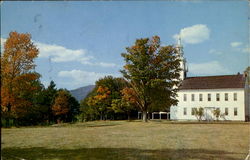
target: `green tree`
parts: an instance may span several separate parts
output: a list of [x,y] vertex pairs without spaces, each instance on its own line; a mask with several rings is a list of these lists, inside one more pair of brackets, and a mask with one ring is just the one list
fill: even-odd
[[111,107],[110,99],[110,95],[111,91],[107,87],[99,86],[96,92],[96,95],[92,97],[90,97],[88,98],[88,102],[87,102],[89,106],[91,106],[96,107],[98,111],[100,116],[100,120],[102,120],[106,119],[106,117],[109,107]]
[[127,81],[123,78],[117,78],[110,76],[105,76],[105,77],[100,79],[97,81],[96,82],[96,86],[103,86],[108,88],[110,92],[110,93],[106,101],[107,112],[105,113],[108,114],[104,116],[108,117],[107,116],[113,119],[115,118],[116,113],[128,113],[126,112],[116,112],[119,110],[114,110],[116,109],[112,107],[112,104],[113,100],[120,99],[122,99],[122,95],[121,91],[124,87],[128,86],[128,85]]
[[89,98],[95,96],[96,94],[96,88],[97,90],[96,86],[82,101],[81,99],[80,106],[80,115],[78,117],[81,122],[86,121],[88,121],[97,120],[99,115],[97,108],[98,107],[93,106],[88,104]]
[[221,116],[221,112],[219,108],[215,108],[217,109],[213,110],[213,112],[212,112],[214,116],[215,116],[217,121],[218,121],[220,116]]
[[130,120],[130,116],[131,112],[134,108],[134,107],[130,102],[125,100],[126,99],[113,99],[112,102],[111,107],[112,105],[112,110],[116,113],[126,113],[128,118],[126,119]]
[[[34,125],[41,124],[44,119],[44,115],[46,114],[46,110],[45,106],[40,104],[41,97],[44,87],[41,83],[40,80],[33,80],[32,82],[31,80],[29,86],[32,88],[28,90],[23,90],[19,92],[19,98],[23,99],[24,101],[29,102],[29,106],[24,104],[15,109],[15,114],[16,115],[15,117],[16,125]],[[20,84],[20,86],[25,86],[25,84]]]
[[69,98],[69,103],[70,107],[67,117],[66,121],[69,122],[73,122],[77,120],[76,117],[80,112],[80,105],[78,101],[71,95],[69,91],[68,90]]
[[[90,94],[82,101],[81,102],[81,110],[82,114],[81,115],[82,119],[88,120],[92,120],[97,119],[98,116],[100,120],[101,119],[105,119],[109,118],[114,119],[115,115],[115,113],[120,113],[122,112],[118,112],[112,108],[112,101],[115,99],[121,99],[122,95],[121,91],[124,87],[128,85],[128,83],[122,78],[115,78],[111,76],[104,76],[106,77],[100,79],[96,82],[96,86]],[[94,114],[91,116],[89,115]]]
[[112,99],[122,98],[121,97],[121,93],[120,91],[127,86],[128,86],[128,84],[126,80],[122,78],[117,78],[110,76],[105,76],[105,77],[100,79],[97,81],[96,82],[96,87],[98,88],[100,86],[107,87],[110,91],[109,104],[111,104]]
[[54,81],[51,81],[48,87],[44,90],[43,95],[44,95],[43,98],[43,102],[46,107],[47,105],[47,111],[46,118],[49,123],[54,121],[54,119],[55,121],[54,116],[52,112],[52,107],[54,103],[54,101],[58,91],[56,87],[56,83],[55,85]]
[[203,115],[204,117],[204,109],[201,107],[197,108],[199,109],[195,108],[194,109],[194,114],[199,122],[200,120],[201,122]]
[[99,115],[98,108],[93,106],[88,105],[88,103],[87,103],[89,99],[87,98],[86,98],[82,100],[80,104],[80,112],[81,112],[79,116],[79,118],[81,122],[86,121],[88,121],[97,120],[97,119]]
[[124,58],[126,63],[124,66],[124,70],[121,71],[125,79],[129,82],[131,87],[134,91],[134,96],[137,101],[136,103],[138,108],[142,111],[143,115],[143,121],[146,122],[147,120],[147,112],[153,108],[157,103],[162,105],[158,105],[161,109],[165,109],[172,105],[176,105],[178,101],[176,98],[177,94],[177,87],[180,83],[179,79],[180,75],[179,72],[181,71],[180,66],[180,61],[177,49],[172,46],[160,46],[160,39],[157,35],[151,38],[153,39],[146,38],[142,39],[137,39],[134,45],[126,48],[127,52],[121,54]]
[[130,119],[130,117],[131,111],[135,110],[136,100],[134,96],[133,96],[134,94],[133,89],[126,87],[124,88],[120,91],[122,94],[122,95],[120,99],[113,99],[112,102],[112,109],[117,113],[126,113],[129,121]]

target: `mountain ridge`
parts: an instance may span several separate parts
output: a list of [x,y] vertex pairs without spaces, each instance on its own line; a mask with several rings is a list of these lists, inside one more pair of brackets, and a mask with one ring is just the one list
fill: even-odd
[[79,102],[87,96],[95,87],[95,85],[90,85],[86,86],[80,87],[76,89],[70,90],[70,92],[72,95],[72,96],[76,98]]

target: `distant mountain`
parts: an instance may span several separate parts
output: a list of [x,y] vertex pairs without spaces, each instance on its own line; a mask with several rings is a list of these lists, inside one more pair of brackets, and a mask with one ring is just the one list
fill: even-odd
[[81,100],[85,98],[88,94],[89,93],[94,89],[95,85],[87,85],[89,86],[82,87],[72,90],[70,90],[70,92],[72,95],[73,96],[80,102]]

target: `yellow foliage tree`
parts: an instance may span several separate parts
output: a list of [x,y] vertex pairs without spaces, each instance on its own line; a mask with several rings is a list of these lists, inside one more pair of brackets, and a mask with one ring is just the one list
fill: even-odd
[[111,92],[109,89],[109,88],[103,86],[99,86],[97,89],[97,95],[90,97],[89,96],[88,102],[87,102],[89,106],[92,106],[97,107],[100,114],[100,119],[103,120],[104,118],[104,112],[106,112],[108,107],[107,107],[109,104],[108,100],[109,101],[108,97],[109,99]]

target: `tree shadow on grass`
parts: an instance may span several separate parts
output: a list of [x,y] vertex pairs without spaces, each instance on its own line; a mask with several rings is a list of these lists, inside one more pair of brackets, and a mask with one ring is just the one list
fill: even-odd
[[152,150],[147,150],[131,148],[93,148],[71,149],[50,149],[35,147],[37,148],[2,148],[2,160],[15,160],[19,159],[27,160],[36,159],[42,160],[46,159],[67,160],[240,160],[244,159],[244,153],[238,153],[228,152],[217,150],[192,149],[184,149],[176,150],[172,149]]

